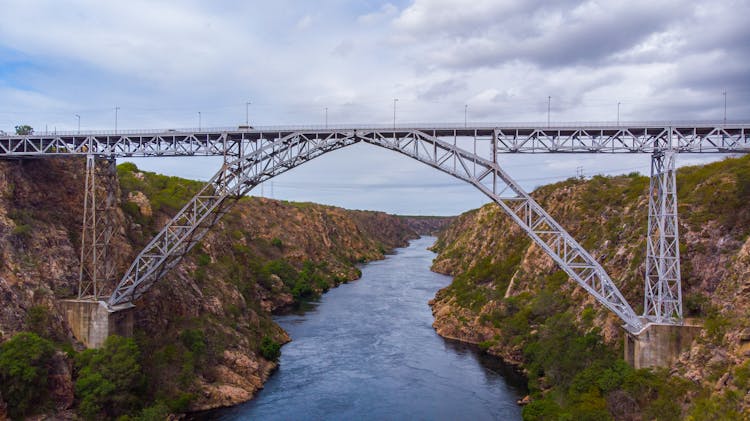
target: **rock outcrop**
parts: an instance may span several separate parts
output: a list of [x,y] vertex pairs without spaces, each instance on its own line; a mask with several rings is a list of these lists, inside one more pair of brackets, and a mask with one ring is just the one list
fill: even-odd
[[451,224],[455,217],[419,216],[401,216],[402,219],[405,220],[409,227],[421,235],[438,235],[443,230]]

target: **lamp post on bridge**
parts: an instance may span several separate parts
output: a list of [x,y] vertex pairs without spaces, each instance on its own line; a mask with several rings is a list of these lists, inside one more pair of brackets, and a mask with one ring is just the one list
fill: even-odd
[[465,104],[465,113],[464,118],[465,128],[467,127],[467,123],[468,109],[468,104]]
[[550,121],[551,103],[551,96],[548,96],[548,105],[547,122],[547,127],[550,127]]
[[117,106],[114,108],[115,112],[115,133],[117,132],[118,128],[118,112],[120,108],[121,107]]
[[395,98],[393,100],[393,127],[394,131],[396,127],[396,104],[398,100],[399,99]]
[[76,114],[75,115],[76,119],[77,117],[77,134],[80,134],[80,115]]
[[325,127],[327,130],[328,126],[328,107],[325,107]]
[[617,126],[621,125],[620,124],[620,106],[621,104],[618,100],[617,105]]
[[252,102],[248,101],[245,103],[246,107],[246,126],[249,126],[249,106],[251,103]]
[[198,113],[198,129],[200,132],[201,128],[201,124],[202,116],[200,110]]
[[727,117],[727,91],[725,90],[723,91],[724,107],[724,114],[723,121],[724,125],[726,125]]

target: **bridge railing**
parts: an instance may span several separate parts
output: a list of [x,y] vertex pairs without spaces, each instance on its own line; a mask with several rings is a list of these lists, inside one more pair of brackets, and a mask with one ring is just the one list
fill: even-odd
[[490,129],[494,128],[513,129],[520,129],[537,128],[541,129],[602,128],[625,128],[678,127],[702,127],[743,126],[750,127],[750,120],[676,120],[672,121],[664,120],[652,120],[650,121],[602,121],[596,122],[584,121],[562,122],[505,122],[432,123],[422,123],[408,122],[393,124],[326,124],[278,125],[224,126],[212,127],[138,129],[98,130],[70,130],[36,131],[30,135],[0,134],[0,138],[18,138],[46,136],[93,136],[144,135],[231,132],[258,132],[322,130],[375,129],[379,130],[398,129]]

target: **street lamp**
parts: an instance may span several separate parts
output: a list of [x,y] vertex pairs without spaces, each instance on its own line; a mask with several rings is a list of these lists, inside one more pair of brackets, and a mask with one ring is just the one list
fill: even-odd
[[727,117],[727,91],[725,90],[723,91],[724,103],[724,116],[723,121],[724,125],[726,125]]
[[201,122],[202,116],[200,110],[198,113],[198,117],[199,121],[198,128],[199,132],[201,129]]
[[620,106],[621,104],[618,100],[617,107],[617,126],[621,125],[620,124]]
[[465,104],[465,127],[467,127],[467,122],[468,108],[468,104]]
[[76,114],[75,115],[76,119],[77,117],[77,133],[80,134],[80,115]]
[[325,127],[327,130],[328,126],[328,107],[325,107]]
[[548,96],[548,105],[547,126],[550,127],[550,120],[551,102],[551,96]]
[[249,126],[249,106],[251,103],[252,102],[248,101],[245,103],[246,107],[246,125]]
[[393,127],[395,131],[396,125],[396,104],[398,100],[399,99],[395,98],[393,100]]
[[117,106],[114,108],[115,112],[115,133],[117,132],[118,126],[118,112],[120,108],[121,107]]

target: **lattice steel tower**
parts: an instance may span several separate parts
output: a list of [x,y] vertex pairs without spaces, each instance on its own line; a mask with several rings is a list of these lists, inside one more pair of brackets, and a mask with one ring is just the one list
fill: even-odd
[[97,300],[103,296],[103,285],[111,288],[115,275],[115,266],[110,251],[109,244],[114,233],[114,217],[116,201],[115,195],[116,189],[116,162],[113,157],[106,159],[106,170],[99,177],[102,182],[102,188],[97,188],[97,156],[89,154],[86,158],[85,189],[84,211],[81,242],[81,255],[79,273],[78,298]]
[[670,145],[666,150],[657,150],[652,154],[649,202],[644,309],[644,316],[651,321],[659,323],[681,323],[683,318],[682,307],[678,225],[675,160],[676,156]]

